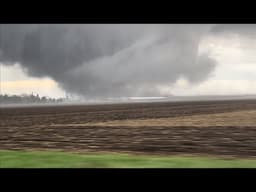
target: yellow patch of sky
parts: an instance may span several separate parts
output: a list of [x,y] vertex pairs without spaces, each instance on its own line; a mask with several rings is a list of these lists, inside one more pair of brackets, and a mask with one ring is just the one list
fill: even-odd
[[41,96],[46,96],[58,98],[59,97],[64,97],[64,91],[60,89],[57,82],[48,77],[40,78],[29,77],[26,73],[24,69],[22,69],[20,65],[16,64],[11,66],[5,66],[1,64],[1,93],[4,94],[28,94],[33,93],[38,94]]

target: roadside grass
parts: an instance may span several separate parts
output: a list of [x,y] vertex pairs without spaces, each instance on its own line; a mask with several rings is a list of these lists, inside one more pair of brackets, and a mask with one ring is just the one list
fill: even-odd
[[102,153],[92,153],[82,154],[63,152],[28,151],[4,151],[0,151],[0,168],[256,168],[256,159],[225,159],[214,157],[203,157],[181,156],[157,156],[137,155],[113,153],[104,154]]

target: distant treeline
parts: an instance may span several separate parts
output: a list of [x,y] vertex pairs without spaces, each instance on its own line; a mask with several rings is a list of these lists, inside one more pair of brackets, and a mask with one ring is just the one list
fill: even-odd
[[36,95],[32,94],[28,95],[30,94],[15,95],[11,95],[3,94],[5,95],[0,95],[0,103],[5,104],[24,104],[41,103],[59,103],[65,101],[65,99],[61,98],[57,99],[43,96],[41,98],[37,93]]

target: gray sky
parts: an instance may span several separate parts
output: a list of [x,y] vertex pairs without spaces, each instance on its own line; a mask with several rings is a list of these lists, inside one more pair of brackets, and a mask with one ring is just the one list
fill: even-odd
[[90,98],[101,97],[147,96],[185,95],[234,94],[256,94],[256,58],[255,54],[256,42],[256,25],[215,25],[205,24],[197,25],[191,24],[169,25],[125,25],[110,24],[80,25],[14,25],[0,24],[0,53],[2,88],[3,93],[17,94],[33,92],[48,96],[59,97],[64,96],[65,91]]

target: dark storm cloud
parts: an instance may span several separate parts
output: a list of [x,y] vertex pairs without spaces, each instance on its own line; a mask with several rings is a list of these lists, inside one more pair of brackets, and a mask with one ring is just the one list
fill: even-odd
[[90,97],[111,96],[133,96],[158,94],[157,89],[158,85],[170,85],[176,81],[179,77],[184,77],[194,83],[203,81],[213,69],[216,64],[214,60],[207,55],[199,55],[198,48],[201,39],[210,29],[210,25],[107,25],[28,25],[12,25],[2,24],[0,27],[0,59],[4,64],[9,65],[18,62],[26,69],[29,75],[38,77],[45,76],[53,77],[65,90],[82,95]]

